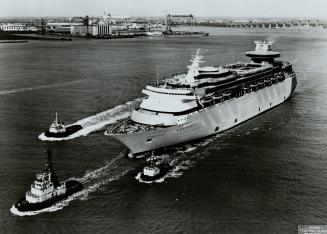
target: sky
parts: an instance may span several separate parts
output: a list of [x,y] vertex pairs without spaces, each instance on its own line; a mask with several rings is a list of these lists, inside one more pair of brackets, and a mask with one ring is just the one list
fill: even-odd
[[0,17],[22,16],[33,16],[37,17],[42,16],[82,16],[86,15],[95,16],[101,16],[105,11],[116,16],[162,16],[167,12],[173,14],[193,14],[197,17],[277,17],[327,18],[327,0],[0,0]]

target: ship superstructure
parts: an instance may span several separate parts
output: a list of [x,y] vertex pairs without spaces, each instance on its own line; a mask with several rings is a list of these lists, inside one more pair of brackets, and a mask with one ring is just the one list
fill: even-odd
[[45,201],[48,200],[53,197],[62,195],[66,193],[67,187],[66,189],[66,185],[64,182],[60,183],[59,182],[57,177],[53,169],[51,157],[51,153],[49,151],[48,156],[48,160],[45,169],[41,171],[36,173],[36,179],[32,185],[30,191],[27,191],[25,195],[26,201],[30,203],[40,203]]
[[110,136],[124,143],[130,150],[134,154],[181,143],[219,133],[245,121],[284,102],[294,90],[297,83],[295,74],[290,63],[283,61],[276,61],[275,58],[279,57],[280,53],[272,50],[272,42],[264,41],[255,41],[256,47],[254,51],[246,52],[246,56],[251,58],[251,62],[241,62],[220,66],[200,66],[202,56],[198,50],[196,56],[191,60],[192,64],[188,68],[187,73],[174,76],[159,83],[147,85],[142,93],[146,95],[139,107],[134,110],[130,119],[118,124],[107,130],[105,134]]

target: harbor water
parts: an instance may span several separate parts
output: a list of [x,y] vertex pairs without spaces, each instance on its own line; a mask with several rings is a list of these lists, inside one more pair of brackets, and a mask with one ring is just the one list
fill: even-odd
[[[30,41],[26,43],[0,44],[0,233],[262,233],[297,233],[298,225],[313,224],[327,224],[327,124],[326,102],[327,98],[327,33],[300,31],[262,31],[235,29],[203,28],[211,33],[210,37],[168,38],[161,37],[108,40]],[[241,125],[214,137],[172,148],[169,153],[176,163],[173,171],[157,184],[141,184],[134,178],[146,163],[145,159],[126,159],[124,145],[104,135],[104,130],[116,122],[128,117],[141,100],[141,90],[146,84],[156,82],[158,72],[160,79],[185,71],[191,57],[198,48],[202,49],[205,64],[218,65],[247,60],[243,52],[254,49],[253,41],[260,39],[274,40],[273,48],[282,54],[281,58],[292,63],[298,79],[298,85],[292,98],[281,105]],[[55,170],[60,180],[75,179],[85,184],[83,190],[54,206],[40,212],[24,214],[10,212],[11,207],[29,189],[36,172],[44,167],[46,157],[45,150],[52,148]],[[59,116],[59,121],[83,124],[84,130],[70,139],[63,141],[45,141],[37,137],[48,128],[54,118],[57,112]]]

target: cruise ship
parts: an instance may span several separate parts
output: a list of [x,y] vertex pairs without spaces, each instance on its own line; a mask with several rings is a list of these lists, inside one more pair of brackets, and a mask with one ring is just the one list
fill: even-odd
[[196,56],[191,60],[192,64],[188,66],[187,73],[173,76],[159,83],[147,85],[142,91],[145,96],[139,107],[134,110],[130,118],[118,123],[105,131],[105,135],[114,138],[127,146],[130,151],[129,156],[133,157],[137,154],[186,142],[210,136],[225,131],[283,103],[291,96],[297,84],[296,76],[290,63],[275,59],[280,57],[280,53],[272,50],[273,41],[255,41],[256,46],[254,51],[245,52],[246,56],[251,60],[247,62],[240,62],[219,66],[200,66],[202,57],[203,57],[198,49]]

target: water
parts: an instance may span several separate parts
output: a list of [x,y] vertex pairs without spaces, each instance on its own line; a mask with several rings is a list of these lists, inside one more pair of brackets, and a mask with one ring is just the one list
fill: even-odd
[[[326,156],[327,114],[325,103],[327,96],[327,86],[326,81],[327,35],[320,32],[264,32],[218,29],[210,29],[214,36],[194,38],[146,38],[115,40],[79,40],[71,42],[53,42],[39,41],[17,44],[0,44],[0,123],[1,127],[0,144],[0,232],[35,233],[77,233],[296,233],[298,224],[326,224],[327,218],[327,165]],[[105,127],[130,115],[131,110],[138,104],[141,90],[146,84],[155,82],[157,71],[161,77],[182,72],[197,48],[203,49],[207,64],[221,64],[245,60],[243,52],[253,48],[253,40],[270,38],[275,40],[274,48],[282,53],[283,58],[293,63],[298,79],[298,86],[292,99],[272,110],[242,125],[215,137],[174,149],[170,156],[176,165],[173,172],[160,183],[142,184],[134,178],[145,163],[145,159],[127,160],[123,156],[127,148],[103,134]],[[10,208],[28,189],[34,178],[34,173],[44,167],[45,151],[49,146],[53,149],[55,169],[61,180],[74,178],[84,183],[85,189],[57,206],[36,215],[20,216],[11,214]],[[37,138],[53,120],[55,111],[66,122],[83,124],[88,130],[70,140],[55,142],[42,141]]]

